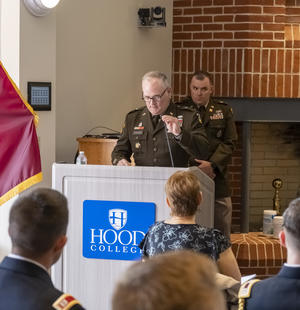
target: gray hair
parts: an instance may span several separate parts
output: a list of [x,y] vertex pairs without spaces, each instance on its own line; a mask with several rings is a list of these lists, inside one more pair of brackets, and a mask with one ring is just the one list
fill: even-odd
[[150,71],[145,74],[142,79],[142,82],[147,81],[145,80],[157,79],[161,80],[165,88],[170,86],[169,85],[169,84],[167,76],[162,72],[158,71]]

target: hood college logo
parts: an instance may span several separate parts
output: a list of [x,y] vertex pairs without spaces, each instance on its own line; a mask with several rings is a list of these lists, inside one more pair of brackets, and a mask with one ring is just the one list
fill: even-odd
[[110,209],[109,212],[109,221],[112,227],[119,231],[121,229],[126,225],[127,221],[127,210],[121,209]]

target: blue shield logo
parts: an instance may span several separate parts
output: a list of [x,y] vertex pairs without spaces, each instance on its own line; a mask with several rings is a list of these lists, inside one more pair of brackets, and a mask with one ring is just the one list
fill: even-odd
[[123,209],[110,209],[109,212],[109,221],[112,227],[119,231],[121,229],[126,225],[127,221],[127,211]]
[[85,200],[83,203],[83,256],[87,258],[100,259],[127,260],[135,260],[141,258],[141,251],[138,246],[144,237],[149,228],[155,222],[155,204],[151,202],[135,202],[115,201],[93,200]]

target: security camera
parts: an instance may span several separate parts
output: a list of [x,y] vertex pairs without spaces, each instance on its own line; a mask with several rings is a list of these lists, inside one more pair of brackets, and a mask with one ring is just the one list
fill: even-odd
[[159,6],[158,6],[151,9],[152,21],[156,26],[166,26],[165,17],[165,8],[163,8]]
[[153,8],[153,19],[160,19],[162,18],[162,14],[163,10],[160,6],[156,6],[158,7]]

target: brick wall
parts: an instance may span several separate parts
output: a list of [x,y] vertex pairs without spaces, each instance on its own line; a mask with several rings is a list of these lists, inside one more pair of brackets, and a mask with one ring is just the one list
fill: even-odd
[[256,274],[259,279],[267,278],[278,273],[283,263],[286,262],[287,254],[286,248],[281,246],[278,239],[263,236],[258,233],[250,233],[246,234],[231,234],[232,249],[238,263],[242,275]]
[[299,81],[300,63],[300,26],[297,18],[300,14],[300,8],[292,5],[295,1],[288,1],[288,7],[285,0],[174,0],[173,19],[173,82],[175,99],[179,99],[188,93],[188,83],[191,72],[201,69],[211,72],[214,79],[216,96],[279,97],[300,97]]
[[[300,97],[300,82],[299,78],[300,66],[300,5],[299,0],[173,0],[173,68],[172,81],[175,100],[179,100],[188,94],[188,82],[192,73],[200,69],[209,71],[213,76],[216,96],[253,97]],[[233,156],[233,163],[230,167],[231,174],[230,178],[233,185],[232,196],[234,204],[234,224],[239,223],[240,193],[240,181],[241,151],[239,147]],[[240,126],[239,131],[243,130]]]

